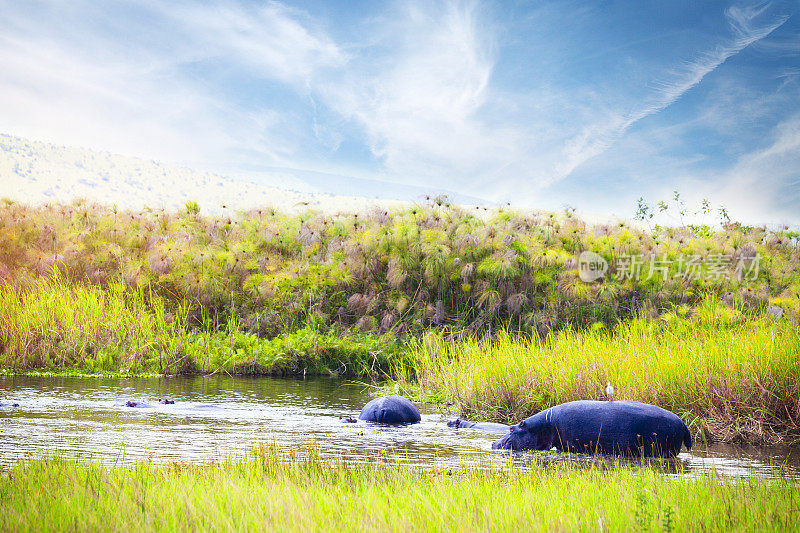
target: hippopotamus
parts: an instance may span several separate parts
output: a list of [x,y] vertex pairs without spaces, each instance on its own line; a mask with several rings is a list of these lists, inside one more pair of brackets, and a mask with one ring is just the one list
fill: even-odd
[[413,403],[405,397],[397,395],[390,395],[371,400],[363,408],[358,418],[361,420],[386,424],[402,424],[417,423],[422,419],[419,411]]
[[472,422],[456,418],[458,419],[448,421],[446,426],[461,429],[473,429],[492,432],[504,433],[508,431],[510,426],[504,424],[488,422]]
[[[125,402],[124,406],[134,408],[152,408],[155,406],[146,402],[139,402],[130,400]],[[176,401],[169,399],[157,399],[156,402],[162,405],[174,405]]]
[[508,433],[492,444],[492,449],[510,449],[515,451],[534,450],[549,450],[554,447],[560,451],[579,453],[602,453],[650,457],[675,457],[684,443],[689,450],[693,444],[687,426],[676,414],[659,407],[634,401],[594,401],[582,400],[564,403],[544,410],[511,427]]

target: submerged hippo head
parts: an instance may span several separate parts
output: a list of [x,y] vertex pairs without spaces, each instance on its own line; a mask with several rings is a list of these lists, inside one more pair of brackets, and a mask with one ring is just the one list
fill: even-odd
[[518,424],[511,426],[506,434],[492,444],[492,449],[507,449],[519,451],[528,450],[550,450],[553,446],[554,434],[552,424],[548,419],[547,412],[540,413],[522,421]]

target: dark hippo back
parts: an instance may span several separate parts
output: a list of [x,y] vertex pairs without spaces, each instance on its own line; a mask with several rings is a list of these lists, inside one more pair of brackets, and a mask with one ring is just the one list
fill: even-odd
[[553,446],[562,451],[577,453],[607,453],[627,455],[660,456],[676,456],[683,445],[690,449],[692,444],[688,428],[678,416],[671,412],[656,406],[633,401],[596,401],[582,400],[564,403],[542,411],[512,427],[510,433],[493,444],[494,448],[522,450],[532,449],[545,450]]
[[630,455],[659,456],[676,456],[684,443],[691,449],[691,439],[688,429],[680,418],[672,412],[654,405],[633,401],[594,401],[584,400],[562,404],[552,408],[551,418],[554,424],[556,442],[555,446],[562,450],[580,453],[596,452]]
[[374,399],[367,403],[362,410],[359,416],[359,420],[388,424],[401,424],[416,423],[421,420],[420,412],[414,404],[406,398],[398,395],[390,395]]

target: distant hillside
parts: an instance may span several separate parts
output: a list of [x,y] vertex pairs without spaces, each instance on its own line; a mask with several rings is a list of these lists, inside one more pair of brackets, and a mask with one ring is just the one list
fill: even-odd
[[[379,200],[335,195],[299,190],[296,180],[286,181],[295,191],[274,186],[195,171],[191,169],[104,152],[61,146],[0,134],[0,196],[32,204],[52,202],[69,202],[76,198],[84,198],[110,205],[115,204],[121,208],[137,209],[145,206],[178,209],[189,201],[197,201],[205,212],[219,212],[223,206],[229,209],[246,209],[257,206],[271,206],[286,211],[294,211],[312,208],[324,211],[358,211],[376,204],[387,206],[400,203],[385,199]],[[280,176],[271,181],[280,183]]]

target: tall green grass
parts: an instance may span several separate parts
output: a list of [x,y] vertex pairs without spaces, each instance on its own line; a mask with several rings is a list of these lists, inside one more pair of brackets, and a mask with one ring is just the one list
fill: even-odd
[[187,317],[192,311],[192,303],[188,301],[173,307],[177,312],[168,311],[163,297],[145,288],[128,288],[120,283],[111,283],[104,288],[82,283],[69,283],[57,274],[51,277],[37,279],[25,285],[0,284],[0,366],[8,369],[57,371],[185,374],[198,373],[274,374],[385,375],[391,366],[400,362],[405,353],[400,342],[393,337],[358,332],[324,331],[306,328],[267,339],[246,331],[233,315],[220,327],[193,328],[188,326]]
[[51,370],[76,368],[91,371],[114,370],[124,372],[158,371],[171,367],[178,370],[186,366],[185,347],[185,329],[186,307],[180,307],[177,314],[167,313],[162,298],[140,291],[129,291],[123,284],[111,283],[104,289],[90,285],[69,283],[57,273],[51,277],[39,278],[25,285],[0,284],[0,359],[4,367],[15,369],[41,368]]
[[605,399],[605,384],[610,381],[616,389],[616,399],[630,399],[656,404],[680,414],[697,436],[732,442],[800,442],[800,337],[792,324],[767,320],[744,320],[738,313],[709,299],[689,316],[667,316],[659,320],[641,319],[624,322],[611,331],[601,328],[585,332],[565,331],[542,342],[503,334],[491,342],[472,339],[452,343],[440,335],[430,334],[412,346],[414,363],[395,370],[407,391],[455,405],[462,415],[513,423],[545,408],[567,401],[582,399]]
[[355,464],[322,462],[313,450],[296,453],[288,460],[269,448],[247,458],[206,466],[174,465],[166,467],[139,464],[131,468],[111,468],[90,462],[73,462],[60,458],[27,460],[0,475],[0,530],[7,531],[201,531],[217,530],[386,531],[390,530],[429,531],[519,530],[532,531],[715,531],[796,530],[800,525],[797,509],[800,493],[797,483],[781,480],[721,478],[711,473],[690,477],[668,477],[647,468],[588,469],[565,465],[553,468],[535,464],[527,471],[506,468],[486,471],[467,469],[420,470],[390,462]]

